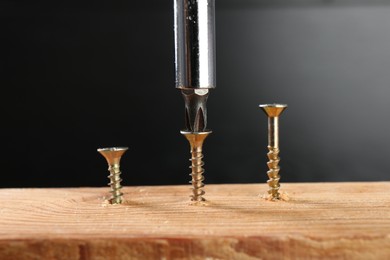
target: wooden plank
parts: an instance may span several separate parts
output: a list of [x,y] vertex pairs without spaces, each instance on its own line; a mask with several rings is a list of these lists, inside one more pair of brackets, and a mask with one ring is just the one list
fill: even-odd
[[0,189],[0,259],[267,259],[390,259],[390,182],[363,182],[359,183],[282,183],[282,188],[289,195],[290,201],[271,202],[260,198],[267,188],[265,184],[239,184],[209,185],[205,187],[206,197],[209,201],[208,206],[197,206],[189,205],[190,186],[158,186],[124,187],[125,203],[121,205],[109,205],[105,199],[109,188]]

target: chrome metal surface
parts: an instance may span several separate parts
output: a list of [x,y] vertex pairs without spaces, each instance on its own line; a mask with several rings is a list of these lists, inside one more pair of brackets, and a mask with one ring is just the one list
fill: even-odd
[[216,81],[215,76],[215,0],[174,0],[174,24],[175,46],[175,60],[176,88],[180,88],[185,102],[185,131],[198,132],[206,131],[207,123],[207,111],[206,104],[209,93],[208,89],[215,88]]
[[216,81],[215,76],[215,0],[174,0],[174,24],[175,46],[175,59],[176,87],[182,89],[215,88]]

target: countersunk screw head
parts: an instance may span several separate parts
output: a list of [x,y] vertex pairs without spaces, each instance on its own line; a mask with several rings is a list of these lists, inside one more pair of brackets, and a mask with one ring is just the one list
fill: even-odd
[[265,112],[268,117],[277,117],[281,115],[283,111],[287,108],[287,105],[285,104],[263,104],[258,106]]
[[122,156],[128,149],[128,147],[112,147],[108,148],[101,148],[97,149],[98,152],[104,156],[107,161],[108,164],[111,165],[119,164]]

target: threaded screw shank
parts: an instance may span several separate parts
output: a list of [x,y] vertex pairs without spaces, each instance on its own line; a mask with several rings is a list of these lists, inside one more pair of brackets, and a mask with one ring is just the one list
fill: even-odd
[[268,193],[271,195],[272,199],[280,199],[280,196],[279,191],[280,185],[279,183],[280,177],[279,173],[280,169],[279,165],[280,159],[278,156],[280,150],[278,148],[274,147],[268,146],[269,151],[267,154],[269,160],[267,163],[269,169],[267,172],[269,179],[267,182],[269,186],[269,188]]
[[202,150],[202,147],[198,147],[194,149],[191,149],[191,154],[192,158],[190,159],[192,172],[189,176],[192,176],[192,180],[189,182],[193,185],[192,192],[193,190],[193,195],[191,196],[191,200],[194,201],[205,201],[205,200],[202,196],[206,193],[203,189],[204,185],[203,180],[204,182],[204,175],[203,177],[204,170],[203,166],[204,166]]
[[122,197],[123,193],[121,191],[121,187],[122,189],[121,183],[122,179],[120,177],[121,172],[120,170],[120,166],[118,165],[110,165],[108,169],[110,173],[111,174],[107,177],[110,179],[110,183],[107,184],[110,185],[111,189],[111,194],[110,202],[113,204],[118,204],[122,203]]

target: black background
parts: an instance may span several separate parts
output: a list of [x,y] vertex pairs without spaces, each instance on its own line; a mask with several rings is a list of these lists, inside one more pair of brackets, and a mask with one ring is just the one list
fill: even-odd
[[[80,1],[0,1],[1,47],[0,51],[2,144],[0,187],[35,187],[102,186],[107,184],[107,163],[95,150],[100,147],[129,146],[121,161],[123,185],[153,185],[186,184],[189,179],[189,144],[179,132],[184,125],[184,101],[174,86],[173,2],[169,1]],[[290,105],[281,118],[281,182],[336,181],[374,181],[389,180],[390,128],[389,118],[390,104],[390,8],[386,1],[336,1],[222,1],[216,0],[217,66],[217,88],[211,91],[208,103],[208,125],[213,132],[204,144],[206,183],[264,183],[267,179],[266,172],[267,118],[257,106],[262,103],[286,103]]]

